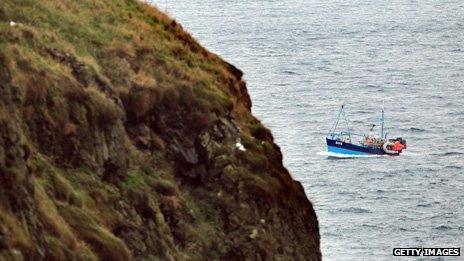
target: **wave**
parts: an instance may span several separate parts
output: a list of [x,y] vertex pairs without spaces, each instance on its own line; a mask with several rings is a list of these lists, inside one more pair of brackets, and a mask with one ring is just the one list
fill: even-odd
[[332,152],[324,151],[320,151],[316,153],[316,154],[320,156],[326,156],[329,158],[341,159],[358,158],[372,158],[383,157],[387,156],[388,158],[388,155],[355,155],[341,154]]
[[426,130],[424,129],[412,127],[408,129],[413,132],[423,132]]
[[444,168],[449,169],[455,169],[459,170],[463,168],[462,167],[454,165],[449,165]]
[[450,230],[454,228],[451,227],[446,225],[441,225],[434,228],[434,229],[438,230],[442,230],[442,231],[446,230]]
[[441,153],[439,152],[433,153],[430,155],[439,156],[455,156],[464,155],[464,153],[455,151],[450,151],[448,152]]
[[432,204],[430,203],[427,203],[423,204],[418,204],[417,207],[422,207],[427,208],[432,206]]
[[282,71],[282,73],[290,75],[296,75],[297,73],[293,71],[289,70],[284,70],[286,71]]
[[365,224],[360,225],[363,227],[372,228],[381,228],[381,227],[377,225]]
[[450,156],[463,155],[464,153],[458,152],[447,152],[439,155],[444,156]]
[[421,153],[419,153],[411,152],[406,150],[402,152],[400,156],[425,156],[430,154],[425,152]]
[[333,211],[331,212],[337,212],[354,213],[358,214],[365,213],[372,213],[372,211],[371,210],[357,207],[351,207],[347,208],[344,208]]

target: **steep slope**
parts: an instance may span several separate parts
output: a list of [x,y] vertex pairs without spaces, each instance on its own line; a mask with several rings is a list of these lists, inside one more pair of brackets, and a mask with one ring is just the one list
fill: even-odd
[[142,259],[162,260],[205,259],[285,259],[320,260],[318,222],[315,213],[300,184],[293,180],[282,164],[282,156],[270,133],[250,112],[251,103],[241,71],[203,48],[173,20],[151,7],[134,0],[59,0],[8,0],[0,2],[0,259],[86,260],[91,259],[119,260]]

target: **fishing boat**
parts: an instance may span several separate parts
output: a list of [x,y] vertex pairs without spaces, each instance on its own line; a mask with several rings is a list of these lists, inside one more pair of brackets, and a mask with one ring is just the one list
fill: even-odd
[[[376,126],[374,123],[371,128],[369,134],[359,134],[352,132],[349,126],[345,111],[344,105],[342,105],[340,109],[336,120],[326,138],[328,152],[345,155],[400,155],[405,148],[406,150],[406,141],[400,137],[392,139],[387,139],[387,133],[385,130],[385,117],[384,109],[381,110],[380,126],[379,134],[377,135],[372,132]],[[344,124],[344,130],[338,131],[340,124]]]

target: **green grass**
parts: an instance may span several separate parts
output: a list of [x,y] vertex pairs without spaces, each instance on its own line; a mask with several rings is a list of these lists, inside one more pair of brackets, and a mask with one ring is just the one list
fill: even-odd
[[148,186],[145,180],[144,173],[139,171],[140,170],[131,170],[133,171],[129,171],[128,174],[123,183],[123,187],[127,189],[138,189],[145,188]]
[[162,195],[169,196],[171,196],[176,195],[177,191],[174,183],[168,180],[156,180],[152,182],[152,187],[154,187],[155,191]]
[[119,239],[104,228],[99,225],[97,221],[93,218],[91,213],[76,207],[63,205],[59,208],[61,214],[75,231],[77,232],[80,237],[89,243],[93,251],[97,253],[100,259],[111,260],[128,260],[130,257],[130,253],[125,244]]
[[87,107],[93,116],[90,116],[100,124],[104,125],[108,125],[115,124],[123,115],[122,110],[111,99],[101,92],[93,88],[90,88],[86,91],[89,95],[89,99],[87,105]]

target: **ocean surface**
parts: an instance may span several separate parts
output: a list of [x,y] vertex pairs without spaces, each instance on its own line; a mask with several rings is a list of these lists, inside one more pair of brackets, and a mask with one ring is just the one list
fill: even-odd
[[[154,0],[154,4],[178,20],[186,29],[205,46],[244,71],[253,103],[253,111],[273,133],[277,143],[283,151],[285,164],[295,179],[302,183],[309,198],[314,204],[320,224],[322,254],[325,260],[393,260],[392,249],[396,247],[464,247],[464,2],[455,0],[407,0],[375,1],[291,0],[243,1],[221,0],[176,1]],[[402,156],[337,159],[326,157],[325,137],[335,118],[340,105],[345,102],[351,127],[360,132],[367,132],[372,123],[377,123],[383,101],[385,106],[389,136],[400,136],[408,140],[408,149]]]

